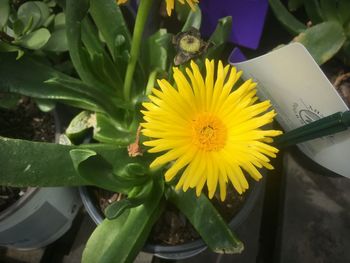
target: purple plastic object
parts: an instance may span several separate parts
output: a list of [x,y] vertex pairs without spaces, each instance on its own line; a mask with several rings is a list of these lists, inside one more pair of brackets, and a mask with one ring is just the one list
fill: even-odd
[[244,54],[242,53],[240,49],[236,47],[236,48],[233,49],[229,57],[228,62],[231,64],[242,62],[246,60],[246,58]]
[[200,0],[200,7],[202,11],[203,18],[201,27],[203,36],[210,36],[215,29],[219,18],[227,16],[232,16],[232,30],[230,38],[230,41],[238,45],[254,49],[258,47],[262,32],[268,7],[268,0]]

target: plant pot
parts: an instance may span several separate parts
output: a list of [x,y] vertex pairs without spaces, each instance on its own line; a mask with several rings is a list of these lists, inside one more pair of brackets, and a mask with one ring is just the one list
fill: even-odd
[[57,187],[55,188],[29,188],[22,198],[0,213],[0,246],[4,246],[19,249],[26,250],[39,248],[48,245],[63,235],[71,226],[73,220],[79,209],[81,203],[76,189],[70,188]]
[[[81,201],[78,192],[77,188],[59,187],[53,187],[37,188],[33,187],[26,190],[25,194],[9,206],[0,212],[0,246],[24,250],[36,249],[47,245],[53,242],[59,238],[70,228],[75,217],[81,205]],[[62,124],[57,117],[56,111],[53,114],[55,125],[55,141],[57,144]]]
[[[160,258],[168,259],[173,260],[179,260],[188,258],[196,255],[203,251],[207,248],[205,243],[200,239],[180,245],[171,246],[161,245],[157,245],[146,243],[143,249],[144,252],[152,253],[156,256]],[[230,222],[229,225],[232,230],[236,230],[240,225],[242,225],[251,212],[263,189],[265,181],[263,178],[259,183],[252,184],[251,189],[242,207]],[[80,187],[79,191],[84,205],[88,213],[94,222],[98,225],[104,220],[104,216],[94,200],[92,198],[88,187]]]

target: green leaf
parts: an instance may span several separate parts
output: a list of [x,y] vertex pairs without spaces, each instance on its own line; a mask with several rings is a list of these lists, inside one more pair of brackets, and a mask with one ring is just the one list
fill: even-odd
[[181,31],[184,32],[188,30],[192,27],[193,27],[199,30],[201,25],[202,15],[200,8],[196,8],[196,11],[192,12],[190,12],[184,25]]
[[43,26],[43,27],[47,28],[50,27],[51,24],[54,20],[55,16],[56,15],[52,14],[44,21]]
[[164,206],[162,199],[164,188],[163,181],[160,179],[155,180],[155,185],[150,196],[144,204],[130,209],[128,213],[124,213],[115,219],[111,220],[106,219],[97,227],[88,241],[83,254],[82,263],[110,262],[127,263],[132,263],[146,241],[153,225],[163,210]]
[[61,13],[59,13],[55,16],[54,21],[54,29],[56,30],[65,29],[66,20],[65,15],[62,11]]
[[116,201],[108,206],[105,210],[104,213],[106,217],[110,220],[114,219],[121,215],[126,210],[131,208],[136,207],[144,203],[148,198],[153,188],[153,180],[149,180],[146,184],[138,187],[137,192],[132,195],[130,195],[126,198],[119,201]]
[[[93,111],[100,111],[107,107],[112,111],[110,108],[113,102],[100,95],[98,90],[95,90],[77,80],[55,70],[47,66],[41,64],[32,59],[27,56],[19,60],[12,54],[8,53],[0,53],[0,91],[17,93],[36,98],[59,100],[74,106]],[[96,105],[102,105],[101,107]]]
[[20,187],[31,186],[35,187],[70,186],[83,185],[88,183],[77,174],[73,166],[69,153],[72,147],[49,143],[41,143],[0,137],[0,160],[1,164],[0,175],[0,185],[7,185]]
[[324,16],[321,9],[319,0],[305,0],[304,3],[305,9],[308,17],[312,22],[313,25],[315,25],[322,22],[324,20]]
[[34,31],[28,34],[27,34],[13,42],[13,43],[21,45],[21,46],[29,49],[36,50],[42,48],[48,41],[50,37],[50,33],[47,29],[43,28]]
[[175,1],[175,12],[177,19],[181,22],[185,23],[188,16],[191,11],[191,7],[189,5],[180,3],[179,1]]
[[83,111],[76,115],[70,123],[65,132],[67,136],[73,143],[78,144],[82,143],[89,129],[90,129],[96,125],[96,119],[95,114],[85,111]]
[[[341,20],[344,26],[348,23],[349,25],[350,21],[350,11],[349,13],[350,7],[350,1],[346,0],[339,0],[338,3],[338,13],[339,17]],[[349,32],[348,36],[350,36],[350,29]]]
[[9,0],[0,0],[0,31],[6,25],[10,14],[10,7]]
[[211,250],[217,253],[226,253],[228,254],[241,253],[244,247],[242,242],[235,236],[218,212],[205,195],[201,195],[197,198],[193,189],[186,192],[181,191],[176,191],[172,188],[168,188],[167,195],[168,199],[177,206],[177,207],[188,219]]
[[55,105],[56,105],[54,101],[50,100],[42,99],[37,99],[35,100],[37,105],[40,110],[44,112],[48,112],[52,111],[55,107]]
[[230,37],[232,25],[232,18],[233,17],[230,16],[219,19],[217,26],[215,30],[211,36],[208,41],[212,46],[208,48],[207,54],[206,55],[209,59],[214,58],[218,58],[223,50],[229,37]]
[[294,17],[287,9],[282,3],[280,0],[269,0],[269,2],[270,6],[274,13],[276,17],[281,23],[285,28],[294,34],[297,34],[303,32],[306,28],[306,26]]
[[[104,0],[102,4],[100,0],[90,0],[90,12],[92,17],[106,42],[108,48],[112,56],[118,67],[126,64],[117,57],[121,54],[115,54],[115,41],[117,38],[117,36],[123,36],[125,40],[123,45],[123,49],[129,50],[130,48],[131,37],[123,16],[119,7],[114,0]],[[124,66],[123,70],[121,75],[124,76]]]
[[56,52],[63,52],[68,50],[68,45],[67,40],[66,33],[65,29],[59,29],[61,30],[54,31],[46,44],[43,48],[44,50]]
[[112,122],[110,118],[104,114],[100,113],[96,114],[96,125],[94,130],[93,131],[93,138],[103,143],[122,145],[126,146],[130,144],[134,138],[134,136],[132,136],[131,132],[125,129],[126,128],[121,125],[117,125],[119,124],[116,122]]
[[311,27],[306,30],[298,35],[293,41],[302,43],[308,50],[319,65],[323,64],[331,58],[340,50],[344,43],[346,39],[345,34],[342,27],[339,23],[329,21]]
[[142,185],[151,178],[148,176],[137,177],[135,176],[126,176],[122,173],[125,167],[129,160],[125,160],[125,156],[128,156],[125,147],[123,151],[119,151],[116,157],[120,159],[124,159],[126,162],[117,161],[121,167],[118,167],[119,171],[121,171],[116,173],[116,163],[110,161],[110,156],[108,160],[103,156],[97,153],[94,150],[86,148],[88,149],[73,149],[70,153],[74,166],[77,172],[91,184],[112,191],[123,193],[127,193],[136,186]]
[[[322,11],[321,11],[323,16],[323,20],[328,21],[335,21],[340,23],[341,24],[343,23],[338,15],[338,7],[337,9],[338,4],[337,1],[331,0],[320,0],[320,7]],[[348,12],[350,12],[349,9]]]
[[288,3],[288,9],[291,11],[295,11],[300,7],[303,5],[304,0],[289,0]]
[[24,33],[30,30],[36,29],[41,20],[41,16],[42,14],[40,8],[34,1],[29,1],[31,2],[26,2],[19,7],[17,13],[17,17],[25,29],[22,33]]
[[[97,72],[101,80],[105,82],[107,86],[113,87],[113,91],[114,90],[121,95],[122,93],[123,80],[121,76],[121,73],[118,68],[113,62],[110,56],[106,50],[104,45],[101,41],[97,30],[89,17],[86,17],[82,23],[82,40],[91,58],[92,58],[91,65],[94,71]],[[94,64],[94,59],[99,61],[99,65]]]
[[168,66],[168,60],[174,56],[175,52],[171,42],[172,40],[172,35],[168,33],[166,29],[160,29],[155,33],[148,38],[146,42],[145,49],[146,52],[143,52],[143,60],[142,62],[145,68],[149,69],[148,74],[150,74],[154,69],[166,71]]
[[21,96],[17,94],[9,93],[0,93],[0,108],[11,109],[15,108],[17,106],[19,99],[20,101]]
[[15,52],[19,51],[19,47],[12,45],[9,44],[4,42],[0,41],[0,52]]
[[74,66],[80,77],[84,82],[90,85],[98,87],[105,90],[111,90],[111,88],[107,86],[102,82],[95,77],[96,73],[92,71],[91,64],[90,56],[87,56],[85,47],[83,46],[82,39],[82,27],[83,21],[87,14],[89,7],[89,0],[67,0],[66,11],[66,29],[68,45],[70,56]]
[[36,5],[39,8],[40,12],[40,20],[37,26],[39,27],[40,26],[44,25],[45,21],[46,22],[50,15],[50,10],[46,3],[39,1],[34,1],[30,3],[32,3]]

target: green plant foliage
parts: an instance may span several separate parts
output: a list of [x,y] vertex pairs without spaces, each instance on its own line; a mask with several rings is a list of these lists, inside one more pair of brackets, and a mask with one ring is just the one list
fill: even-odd
[[[110,112],[116,111],[116,106],[119,105],[123,108],[122,102],[118,103],[115,98],[107,99],[108,98],[107,94],[102,93],[98,89],[90,87],[78,80],[57,71],[45,65],[40,64],[34,60],[27,57],[17,61],[14,55],[5,53],[0,53],[0,91],[18,93],[35,98],[60,100],[72,105],[85,109],[98,112],[107,107]],[[17,72],[21,72],[20,76]]]
[[232,17],[224,17],[219,20],[217,26],[215,30],[211,36],[208,41],[210,46],[209,45],[208,51],[206,56],[211,59],[216,58],[220,55],[224,48],[230,35],[231,30],[232,26]]
[[31,142],[22,140],[11,139],[0,137],[0,160],[3,165],[0,171],[1,185],[6,185],[19,187],[28,186],[38,187],[49,186],[74,186],[88,184],[85,180],[77,174],[70,159],[69,152],[74,147],[48,143]]
[[[114,159],[112,163],[94,151],[89,149],[73,149],[70,153],[75,168],[77,172],[91,184],[112,191],[126,194],[130,191],[136,186],[142,185],[149,179],[146,175],[141,177],[142,176],[133,176],[125,172],[125,158],[121,158],[120,151],[113,155]],[[116,163],[123,165],[116,170]],[[121,153],[125,156],[125,152]]]
[[[166,197],[180,208],[214,251],[221,253],[240,253],[243,247],[205,196],[196,198],[191,191],[184,193],[174,192],[171,185],[165,185],[162,168],[150,169],[150,164],[157,155],[143,151],[142,142],[144,138],[140,134],[142,118],[140,110],[151,89],[157,85],[157,77],[165,77],[171,82],[171,71],[175,55],[175,48],[172,43],[174,35],[165,28],[160,27],[147,35],[144,30],[150,10],[156,2],[141,1],[132,36],[127,25],[134,24],[125,22],[124,13],[114,0],[26,1],[16,9],[8,9],[8,1],[0,0],[0,25],[5,35],[4,41],[0,40],[0,94],[19,94],[35,98],[42,109],[51,110],[58,101],[80,109],[79,113],[71,122],[66,131],[66,144],[86,142],[80,145],[64,145],[0,138],[0,161],[5,166],[0,169],[0,184],[16,186],[64,186],[91,185],[122,194],[123,199],[110,205],[105,211],[107,218],[97,228],[88,242],[83,255],[83,262],[132,262],[144,244],[155,221],[162,212],[166,202]],[[230,33],[232,22],[230,16],[222,19],[202,52],[196,57],[199,61],[206,57],[218,58]],[[181,31],[201,27],[201,12],[198,7],[195,12],[184,10],[181,14],[184,24]],[[212,224],[208,224],[199,218],[208,218]]]
[[199,8],[194,12],[190,12],[182,29],[182,32],[186,31],[193,27],[199,30],[200,28],[202,18],[202,14]]
[[0,41],[0,44],[9,46],[13,48],[1,48],[0,51],[5,52],[11,52],[15,51],[19,52],[18,58],[24,54],[25,50],[43,50],[51,52],[64,52],[68,50],[67,41],[65,31],[65,17],[63,13],[55,13],[56,3],[52,1],[27,1],[21,4],[17,10],[14,8],[10,8],[10,4],[8,0],[2,0],[0,3],[0,26],[3,30],[3,34],[7,34],[7,40]]
[[19,94],[7,93],[3,93],[5,94],[0,93],[0,108],[11,109],[16,107],[17,103],[21,97]]
[[70,123],[65,132],[66,136],[67,135],[71,142],[78,144],[82,143],[87,134],[88,130],[93,128],[96,124],[96,121],[95,114],[87,111],[82,111],[82,112],[75,116]]
[[10,14],[10,7],[9,0],[0,0],[0,30],[6,25]]
[[296,34],[300,33],[306,29],[306,25],[301,22],[293,16],[281,2],[280,0],[269,0],[270,7],[271,7],[276,17],[288,30],[294,34]]
[[337,22],[333,22],[329,21],[329,22],[320,23],[306,30],[302,33],[295,37],[293,41],[299,42],[303,44],[309,51],[318,64],[323,64],[337,54],[344,44],[346,39],[346,37],[342,27]]
[[96,124],[93,131],[93,138],[103,143],[114,144],[119,145],[126,146],[130,144],[135,137],[131,134],[130,130],[128,130],[126,126],[120,125],[120,123],[112,122],[109,117],[105,114],[101,113],[96,113]]
[[[295,11],[303,6],[309,19],[304,23],[300,21],[290,13],[280,0],[269,0],[270,5],[276,17],[295,37],[293,41],[297,41],[305,45],[316,61],[321,65],[336,55],[340,57],[345,64],[348,64],[350,60],[347,50],[347,41],[350,37],[350,1],[346,0],[341,0],[337,1],[331,0],[312,0],[308,1],[302,0],[288,0],[288,7],[290,11]],[[307,28],[305,24],[307,22],[311,23],[311,27]]]
[[[197,198],[193,190],[189,190],[186,192],[180,191],[176,191],[172,188],[168,188],[167,195],[168,199],[177,206],[177,207],[188,219],[201,236],[205,242],[214,252],[231,254],[236,253],[240,253],[243,251],[244,247],[243,243],[237,239],[237,238],[231,231],[220,215],[205,195],[201,195]],[[204,217],[207,220],[203,220]]]
[[[154,186],[150,195],[146,202],[125,212],[120,216],[112,220],[105,219],[95,230],[89,240],[84,251],[82,261],[83,263],[108,262],[119,262],[132,263],[147,239],[151,229],[151,227],[163,210],[164,206],[162,199],[164,188],[163,181],[155,178],[154,181]],[[95,252],[99,250],[99,254]]]
[[27,34],[13,42],[14,44],[18,44],[22,46],[23,47],[30,49],[34,49],[34,50],[42,48],[48,41],[50,37],[50,33],[47,29],[43,28],[36,30]]
[[152,180],[148,180],[147,183],[141,186],[136,187],[131,191],[128,193],[128,197],[119,201],[116,201],[108,206],[105,210],[104,212],[107,219],[111,220],[116,218],[120,216],[126,209],[130,209],[131,208],[136,207],[144,203],[149,197],[154,186],[154,181]]

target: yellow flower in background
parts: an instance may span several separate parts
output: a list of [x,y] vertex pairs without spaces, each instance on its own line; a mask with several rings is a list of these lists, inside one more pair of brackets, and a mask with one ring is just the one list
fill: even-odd
[[152,139],[144,142],[145,145],[151,147],[148,152],[153,153],[165,152],[151,163],[151,168],[170,163],[170,167],[165,174],[166,181],[170,181],[178,174],[182,173],[176,187],[185,191],[191,188],[196,188],[196,193],[199,197],[205,184],[207,185],[209,198],[213,197],[218,186],[220,190],[220,199],[225,201],[227,185],[229,181],[240,194],[249,188],[243,170],[251,175],[255,180],[259,180],[262,176],[257,168],[273,169],[269,158],[275,158],[278,149],[268,144],[272,142],[272,137],[280,135],[282,131],[272,130],[262,130],[261,127],[272,122],[276,114],[273,110],[267,111],[271,106],[270,101],[257,102],[255,83],[250,80],[246,81],[238,89],[233,90],[234,85],[243,73],[228,64],[225,68],[220,60],[215,71],[214,61],[206,60],[206,76],[202,76],[197,65],[192,60],[190,68],[186,68],[187,77],[177,68],[173,68],[173,75],[176,85],[172,86],[167,80],[158,80],[160,90],[154,88],[149,96],[150,102],[142,103],[146,110],[142,111],[145,122],[141,124],[143,128],[142,133]]
[[[172,11],[174,8],[175,4],[175,0],[165,0],[166,4],[166,8],[168,16],[171,16]],[[190,6],[193,11],[195,10],[195,4],[196,4],[200,1],[198,0],[178,0],[181,4],[185,4],[185,1]],[[129,0],[117,0],[117,4],[123,4],[127,2]]]
[[[166,8],[168,16],[171,16],[172,10],[174,9],[175,1],[176,0],[165,0],[166,2]],[[186,0],[186,2],[191,8],[193,12],[195,9],[195,4],[198,4],[199,0]],[[185,0],[178,0],[181,4],[185,4]]]

